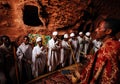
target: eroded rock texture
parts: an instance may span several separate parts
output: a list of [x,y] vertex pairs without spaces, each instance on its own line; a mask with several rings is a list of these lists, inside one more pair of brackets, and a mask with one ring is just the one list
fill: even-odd
[[120,1],[118,0],[92,0],[94,1],[90,0],[0,0],[0,35],[6,35],[10,36],[12,40],[21,36],[31,33],[43,34],[47,35],[51,34],[52,31],[56,30],[60,32],[60,34],[64,34],[66,32],[70,32],[71,30],[84,31],[84,32],[89,31],[93,32],[95,27],[97,24],[97,23],[101,18],[102,17],[111,17],[120,18],[120,10],[119,12],[120,5]]

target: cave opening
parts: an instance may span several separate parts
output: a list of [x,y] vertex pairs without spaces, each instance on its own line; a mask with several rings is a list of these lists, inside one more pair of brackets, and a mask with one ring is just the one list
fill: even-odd
[[40,21],[38,14],[38,7],[30,5],[25,5],[24,7],[23,14],[23,18],[24,24],[31,26],[39,26],[44,24]]

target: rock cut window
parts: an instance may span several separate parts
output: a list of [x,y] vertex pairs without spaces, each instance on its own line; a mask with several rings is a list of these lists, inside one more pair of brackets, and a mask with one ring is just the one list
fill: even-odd
[[23,11],[23,18],[24,24],[31,26],[38,26],[43,25],[39,18],[38,13],[38,7],[30,5],[25,5]]

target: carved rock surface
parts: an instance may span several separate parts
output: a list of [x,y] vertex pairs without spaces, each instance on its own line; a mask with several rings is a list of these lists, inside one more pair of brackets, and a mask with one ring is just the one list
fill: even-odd
[[98,16],[107,17],[111,17],[120,18],[120,10],[119,12],[120,5],[120,1],[118,0],[75,0],[1,0],[0,3],[0,36],[3,35],[7,35],[12,39],[10,40],[14,40],[20,36],[26,35],[30,33],[34,33],[41,34],[50,35],[52,31],[56,30],[59,31],[61,35],[68,31],[68,34],[71,30],[75,30],[79,31],[83,30],[84,31],[93,31],[96,25],[95,25],[100,18],[102,18]]

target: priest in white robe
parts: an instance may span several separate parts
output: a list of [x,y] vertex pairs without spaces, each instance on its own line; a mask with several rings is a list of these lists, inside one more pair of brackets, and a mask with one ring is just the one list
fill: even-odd
[[27,36],[26,35],[23,39],[23,43],[21,43],[21,45],[17,48],[17,52],[16,52],[18,59],[18,66],[20,74],[20,79],[23,81],[21,82],[26,82],[31,80],[32,78],[32,71],[31,67],[32,61],[32,47],[29,43],[29,37]]
[[70,45],[68,41],[69,37],[68,34],[64,34],[64,38],[61,43],[62,46],[61,51],[61,60],[60,61],[62,65],[62,67],[66,67],[64,66],[70,63],[70,53],[71,55],[70,51],[71,53]]
[[52,39],[48,41],[48,65],[49,71],[54,71],[56,68],[60,63],[60,49],[59,42],[57,37],[58,33],[57,31],[54,31],[52,35]]
[[42,42],[42,38],[40,37],[39,36],[36,40],[37,45],[33,48],[32,55],[32,63],[33,61],[32,68],[32,73],[34,77],[38,77],[39,75],[43,74],[45,69],[46,63],[46,50],[45,46],[43,46]]

